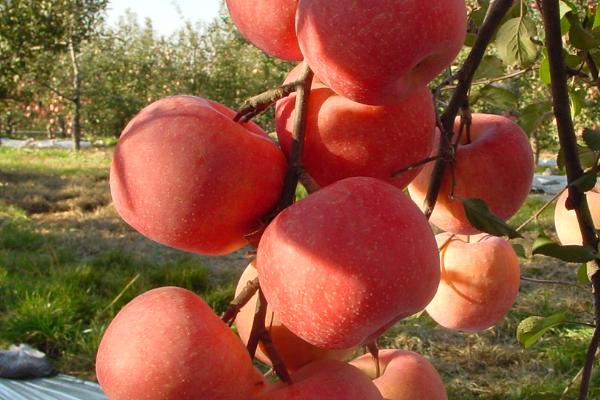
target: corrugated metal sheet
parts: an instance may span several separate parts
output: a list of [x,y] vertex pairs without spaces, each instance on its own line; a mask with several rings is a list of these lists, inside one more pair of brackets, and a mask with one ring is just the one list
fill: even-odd
[[99,385],[94,383],[82,380],[66,375],[59,375],[54,377],[29,380],[16,380],[0,379],[0,400],[107,400]]

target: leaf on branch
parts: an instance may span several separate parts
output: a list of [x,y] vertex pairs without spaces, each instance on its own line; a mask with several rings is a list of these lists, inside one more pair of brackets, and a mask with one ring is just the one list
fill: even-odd
[[585,284],[589,284],[590,280],[588,276],[588,268],[587,264],[583,264],[578,268],[577,273],[577,279],[578,283]]
[[517,255],[519,257],[525,259],[527,258],[527,255],[524,246],[520,244],[512,244],[513,249]]
[[554,242],[550,239],[546,237],[538,237],[535,241],[532,247],[532,255],[544,255],[559,259],[566,262],[583,263],[597,259],[597,254],[591,247],[576,245],[566,245],[564,246]]
[[500,28],[496,36],[496,43],[500,58],[508,65],[518,64],[522,66],[529,66],[537,59],[538,51],[536,44],[531,40],[537,33],[537,29],[535,24],[528,16],[523,16],[508,20]]
[[[593,168],[596,161],[596,153],[587,147],[578,145],[578,156],[584,169]],[[557,165],[559,169],[564,170],[565,165],[564,160],[564,156],[562,150],[560,150],[557,159]]]
[[491,105],[500,109],[507,110],[516,110],[518,107],[518,99],[517,95],[510,91],[506,89],[497,86],[489,85],[485,85],[479,92],[478,99],[482,100]]
[[579,19],[574,13],[569,13],[566,17],[569,21],[570,25],[569,34],[569,40],[572,45],[577,48],[581,50],[591,50],[599,46],[600,46],[600,38],[596,37],[591,31],[584,28]]
[[581,111],[585,105],[585,94],[580,90],[569,90],[569,94],[571,110],[571,115],[576,118],[581,112]]
[[551,109],[552,110],[551,102],[541,102],[539,103],[529,104],[523,109],[519,117],[519,124],[524,131],[529,135],[536,131],[541,125],[552,117]]
[[523,237],[517,231],[492,212],[484,201],[480,199],[469,198],[463,200],[463,204],[466,216],[471,224],[477,229],[495,236],[508,236],[510,239]]
[[559,312],[548,317],[534,316],[529,317],[522,321],[520,323],[517,328],[517,339],[525,348],[529,348],[534,344],[550,329],[566,322],[567,321],[565,312]]
[[478,67],[476,71],[474,76],[474,80],[486,79],[490,79],[499,77],[503,75],[505,68],[501,60],[497,56],[493,55],[486,55]]
[[586,128],[583,132],[583,139],[586,144],[588,148],[594,151],[600,151],[600,131],[590,129]]
[[596,172],[592,170],[585,173],[579,178],[570,184],[570,186],[576,187],[582,192],[586,192],[591,190],[595,187],[597,180],[597,176]]

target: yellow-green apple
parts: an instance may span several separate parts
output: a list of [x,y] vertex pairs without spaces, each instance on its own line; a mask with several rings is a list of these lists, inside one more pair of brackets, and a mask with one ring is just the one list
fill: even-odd
[[293,384],[287,385],[280,383],[271,386],[257,400],[353,400],[384,400],[376,387],[367,376],[355,367],[343,362],[332,360],[322,360],[305,366],[291,376]]
[[253,1],[243,0],[226,0],[227,6],[232,20],[244,37],[257,47],[271,55],[286,60],[303,60],[295,30],[295,20],[298,0],[257,0]]
[[518,295],[520,283],[520,269],[518,257],[509,243],[501,238],[483,234],[470,237],[470,241],[466,242],[446,233],[435,236],[439,245],[443,246],[440,251],[441,279],[437,293],[425,310],[441,326],[451,329],[473,332],[482,331],[494,325],[506,315]]
[[379,351],[379,359],[380,377],[377,376],[376,362],[370,354],[366,354],[353,360],[350,364],[358,368],[371,378],[385,400],[447,400],[447,393],[443,382],[439,374],[432,364],[426,358],[415,352],[389,349]]
[[[307,364],[317,361],[327,359],[339,360],[343,361],[349,359],[352,355],[355,349],[337,350],[330,350],[318,348],[308,343],[292,333],[282,324],[277,314],[268,305],[265,325],[271,336],[272,341],[287,368],[293,371],[298,369]],[[255,295],[240,311],[235,320],[235,324],[239,335],[243,342],[247,344],[251,333],[257,302],[257,295]],[[257,277],[257,271],[254,265],[250,264],[243,273],[236,288],[236,296],[241,293],[247,283]],[[256,353],[256,357],[265,364],[271,365],[271,361],[266,355],[260,346]]]
[[381,180],[365,177],[355,177],[341,180],[326,187],[290,207],[277,216],[265,231],[258,247],[256,264],[261,286],[268,301],[284,325],[297,336],[318,347],[332,349],[346,349],[371,341],[396,321],[423,309],[433,297],[439,282],[439,262],[438,251],[432,231],[423,214],[401,190]]
[[[415,168],[392,177],[392,174],[428,157],[432,149],[435,125],[435,111],[431,94],[426,87],[418,89],[406,99],[388,105],[376,106],[357,103],[337,94],[322,84],[316,83],[313,87],[309,98],[302,164],[320,186],[325,186],[341,179],[354,176],[367,176],[379,178],[404,189],[421,169]],[[291,149],[291,140],[295,114],[295,93],[279,101],[276,108],[276,129],[282,149],[289,156]]]
[[197,97],[187,96],[176,96],[162,99],[143,109],[127,126],[121,136],[115,150],[110,175],[111,192],[115,207],[125,221],[144,235],[160,243],[179,249],[198,253],[216,255],[231,252],[246,244],[245,235],[253,231],[261,218],[271,210],[280,196],[286,169],[285,157],[258,126],[252,123],[240,125],[231,120],[234,112],[223,105]]
[[[463,198],[477,198],[485,201],[492,211],[502,219],[507,220],[521,207],[530,191],[534,169],[533,154],[529,140],[521,128],[509,119],[498,115],[480,114],[473,114],[469,139],[464,132],[455,154],[454,175],[451,166],[446,168],[436,206],[430,220],[434,224],[444,231],[460,234],[474,234],[480,232],[469,223],[464,210]],[[433,163],[429,163],[409,185],[410,196],[420,206],[424,203],[433,169]],[[456,134],[459,130],[460,122],[457,118],[454,128]],[[455,181],[453,194],[453,177]]]
[[[575,211],[566,209],[566,201],[568,197],[568,191],[564,191],[559,198],[555,207],[554,220],[557,235],[560,241],[564,245],[582,245],[583,242]],[[586,192],[586,197],[592,217],[593,222],[596,229],[600,229],[600,184],[598,184],[590,191]]]
[[463,45],[466,33],[467,14],[464,0],[443,0],[433,1],[411,0],[340,0],[333,2],[325,2],[318,0],[299,0],[296,27],[300,48],[307,62],[319,78],[337,93],[355,101],[368,104],[385,104],[394,103],[427,85],[432,79],[450,65]]
[[97,353],[96,366],[97,377],[104,391],[111,400],[143,399],[148,400],[193,400],[208,399],[231,400],[250,399],[262,392],[265,386],[262,375],[255,369],[245,348],[237,336],[221,321],[201,298],[187,290],[174,287],[164,287],[149,291],[137,297],[125,306],[112,321],[104,334]]

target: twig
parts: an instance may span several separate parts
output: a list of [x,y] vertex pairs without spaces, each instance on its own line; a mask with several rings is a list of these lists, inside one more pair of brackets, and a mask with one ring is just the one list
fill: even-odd
[[234,121],[244,123],[249,121],[262,113],[275,104],[279,100],[286,97],[295,91],[297,86],[297,82],[293,82],[270,90],[246,100],[241,106],[239,111],[234,118]]
[[541,284],[562,285],[575,287],[581,289],[586,287],[584,286],[573,282],[565,281],[549,280],[537,279],[521,276],[521,280],[529,282]]
[[599,72],[598,68],[589,50],[586,54],[586,63],[590,72],[593,81],[596,86],[600,89],[600,85]]
[[258,278],[253,279],[255,280],[248,281],[242,292],[231,301],[229,305],[222,318],[223,322],[229,325],[231,325],[242,308],[248,303],[258,290],[260,287]]
[[[584,174],[577,150],[577,142],[570,110],[569,97],[560,23],[559,5],[557,0],[541,0],[544,13],[544,24],[546,35],[546,45],[550,67],[554,112],[556,120],[561,148],[565,159],[565,165],[569,187],[569,196],[567,200],[567,208],[575,210],[583,240],[583,244],[598,250],[598,242],[585,194],[571,184]],[[600,340],[600,328],[596,327],[587,352],[583,370],[579,396],[579,400],[587,400],[594,359]],[[595,263],[588,263],[588,274],[591,278],[594,296],[595,312],[595,321],[598,325],[600,318],[600,261],[595,259]]]
[[435,155],[437,156],[432,156],[416,162],[409,165],[405,167],[393,172],[391,175],[392,177],[396,177],[401,174],[412,170],[425,164],[438,160],[442,156],[440,155]]
[[[485,20],[480,29],[474,45],[464,64],[457,73],[458,84],[445,111],[440,117],[441,129],[440,151],[442,152],[450,146],[453,133],[454,120],[458,114],[460,108],[464,105],[468,98],[468,94],[475,73],[482,60],[488,46],[503,18],[513,4],[513,0],[496,0],[492,5]],[[437,160],[432,172],[432,176],[425,202],[425,214],[429,219],[437,201],[447,163],[443,158]]]
[[566,186],[558,192],[534,214],[519,226],[519,227],[515,229],[519,232],[532,222],[538,218],[542,213],[564,193],[568,188],[568,186]]
[[[499,77],[485,79],[474,81],[470,86],[476,86],[489,84],[509,79],[519,76],[531,71],[531,67],[526,69],[518,70]],[[456,89],[458,87],[455,85],[451,85],[446,87],[445,85],[444,90]]]

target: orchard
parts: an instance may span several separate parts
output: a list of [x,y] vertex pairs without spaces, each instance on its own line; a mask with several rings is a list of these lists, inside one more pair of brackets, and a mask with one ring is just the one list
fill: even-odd
[[[468,333],[481,332],[502,321],[517,299],[521,280],[520,261],[526,250],[585,265],[583,275],[595,306],[584,316],[593,332],[578,381],[580,399],[587,399],[600,339],[600,257],[598,253],[600,212],[596,182],[600,157],[600,132],[589,128],[578,138],[572,118],[577,115],[572,86],[600,90],[600,15],[594,3],[544,0],[529,4],[510,0],[480,1],[474,9],[461,0],[255,0],[226,0],[232,19],[246,39],[271,56],[299,62],[280,86],[247,100],[237,112],[208,98],[181,95],[164,98],[145,107],[126,126],[115,149],[110,178],[111,197],[122,219],[151,240],[187,252],[218,256],[249,246],[256,247],[227,311],[219,318],[198,295],[177,287],[157,288],[137,297],[120,311],[104,334],[97,356],[97,377],[109,399],[186,400],[348,399],[447,400],[446,388],[435,366],[420,354],[400,349],[380,349],[378,338],[399,321],[425,312],[442,328]],[[478,84],[500,83],[534,67],[550,87],[556,134],[560,144],[560,163],[568,178],[568,186],[541,209],[557,200],[555,223],[561,245],[540,232],[532,244],[507,222],[522,206],[531,190],[535,157],[528,135],[531,121],[515,121],[500,109],[497,114],[475,112],[472,106]],[[532,315],[518,324],[516,340],[528,347],[554,327],[569,321],[565,318]],[[251,120],[274,106],[276,134],[269,134]],[[253,364],[254,358],[273,368],[277,378],[267,379]],[[512,68],[509,74],[485,78],[485,72],[500,64]],[[488,95],[502,98],[502,86],[487,86]],[[299,184],[309,195],[296,201]]]

